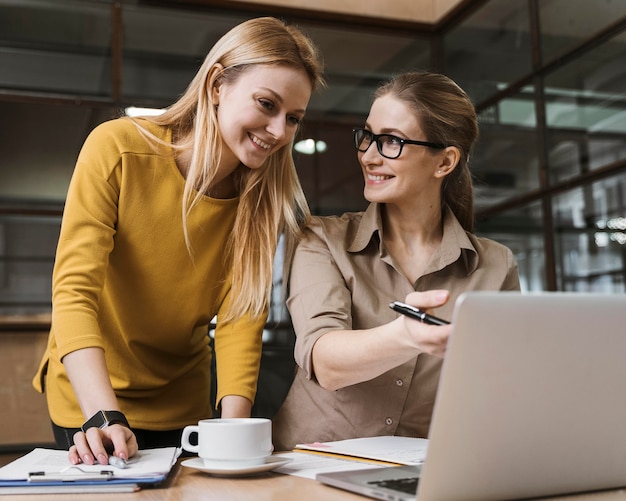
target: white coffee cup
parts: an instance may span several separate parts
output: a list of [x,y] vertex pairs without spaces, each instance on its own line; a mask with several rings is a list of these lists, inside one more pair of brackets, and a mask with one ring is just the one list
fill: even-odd
[[[197,425],[188,426],[184,428],[181,441],[183,449],[197,454],[203,460],[206,467],[244,467],[264,464],[267,458],[272,452],[272,435],[271,420],[263,418],[218,418],[201,420]],[[197,445],[191,444],[189,439],[192,434],[197,434]]]

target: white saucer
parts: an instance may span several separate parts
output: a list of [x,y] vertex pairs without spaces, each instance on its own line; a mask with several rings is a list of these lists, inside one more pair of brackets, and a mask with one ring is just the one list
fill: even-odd
[[240,476],[251,475],[272,470],[281,466],[282,466],[290,461],[290,459],[269,456],[264,464],[249,466],[239,466],[209,467],[205,466],[204,461],[200,458],[194,458],[185,460],[181,462],[181,465],[192,468],[217,476]]

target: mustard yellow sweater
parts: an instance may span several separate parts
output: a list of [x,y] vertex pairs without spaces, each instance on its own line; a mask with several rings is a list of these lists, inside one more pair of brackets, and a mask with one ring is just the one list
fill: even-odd
[[[78,427],[85,421],[61,360],[68,353],[85,347],[101,347],[104,351],[111,381],[121,407],[132,427],[156,430],[176,429],[211,416],[210,387],[210,368],[212,353],[208,345],[207,325],[216,314],[218,321],[215,337],[218,400],[227,395],[239,395],[254,401],[261,353],[261,334],[266,317],[253,319],[245,317],[230,324],[219,323],[219,317],[231,300],[228,258],[225,254],[225,243],[232,229],[239,199],[222,200],[204,197],[189,216],[188,226],[194,253],[193,261],[185,245],[181,215],[184,180],[167,148],[158,155],[128,119],[117,119],[100,125],[89,136],[80,153],[68,193],[54,267],[52,324],[47,349],[33,383],[38,392],[46,392],[51,419],[62,427]],[[158,136],[169,143],[172,132],[143,122]]]

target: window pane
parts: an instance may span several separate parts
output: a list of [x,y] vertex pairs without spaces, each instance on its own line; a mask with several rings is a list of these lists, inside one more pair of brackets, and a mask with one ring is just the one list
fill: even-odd
[[557,272],[560,290],[618,293],[626,293],[626,173],[618,176],[575,189],[555,197],[553,206],[557,252]]
[[325,60],[325,72],[328,88],[318,95],[313,96],[309,107],[317,115],[339,115],[352,114],[361,115],[363,120],[368,114],[373,94],[378,85],[401,71],[422,70],[430,67],[430,45],[427,39],[401,33],[391,34],[354,28],[348,30],[343,27],[332,28],[313,25],[299,24],[318,46]]
[[542,208],[539,201],[526,206],[505,212],[493,217],[477,222],[476,229],[476,234],[499,242],[511,248],[519,268],[521,291],[540,291],[546,289],[545,259]]
[[561,181],[608,164],[626,159],[626,89],[623,84],[624,78],[621,68],[626,68],[626,47],[625,40],[613,40],[583,55],[575,61],[557,70],[546,77],[546,117],[549,130],[549,146],[551,177],[552,182]]
[[51,298],[51,281],[54,256],[60,225],[60,217],[38,217],[6,216],[0,215],[0,314],[17,314],[46,312],[50,310]]
[[527,2],[516,0],[492,0],[445,36],[445,72],[466,90],[475,103],[478,103],[530,72],[531,68],[531,54],[529,38],[529,27]]
[[111,92],[110,59],[109,55],[110,41],[110,4],[64,0],[24,0],[20,1],[0,0],[0,31],[2,38],[0,49],[0,87],[22,91],[39,91],[96,96],[109,96]]
[[572,49],[585,40],[614,22],[626,14],[626,3],[622,0],[542,0],[538,2],[540,13],[540,24],[542,32],[542,49],[544,62],[548,62],[558,56]]
[[123,94],[125,99],[135,103],[155,100],[164,105],[169,105],[181,95],[191,81],[210,49],[219,38],[234,26],[244,21],[246,17],[213,12],[209,14],[182,10],[131,5],[124,4],[122,12],[124,27]]
[[4,102],[0,101],[0,149],[3,153],[0,157],[0,200],[64,201],[78,153],[87,135],[93,128],[111,115],[110,110],[62,105]]
[[480,136],[469,165],[475,180],[475,202],[476,210],[494,205],[507,199],[538,188],[539,184],[534,102],[532,88],[528,88],[520,93],[501,101],[496,105],[485,110],[479,114]]

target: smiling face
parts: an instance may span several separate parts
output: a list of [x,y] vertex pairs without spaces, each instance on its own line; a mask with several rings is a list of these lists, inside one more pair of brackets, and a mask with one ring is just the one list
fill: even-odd
[[[364,197],[371,202],[403,204],[414,204],[418,200],[438,201],[441,180],[441,164],[444,151],[417,145],[404,144],[400,157],[393,159],[387,159],[378,152],[376,144],[372,143],[366,152],[358,152],[358,158],[362,168],[365,180]],[[404,139],[428,141],[421,127],[417,116],[405,102],[390,94],[385,94],[374,101],[364,127],[375,134],[391,134]]]
[[304,115],[312,90],[312,85],[305,71],[281,65],[254,65],[243,71],[235,81],[222,83],[216,86],[213,91],[214,104],[219,105],[217,112],[218,122],[223,144],[223,153],[220,170],[232,172],[240,163],[252,169],[260,168],[270,155],[289,143],[293,138]]

